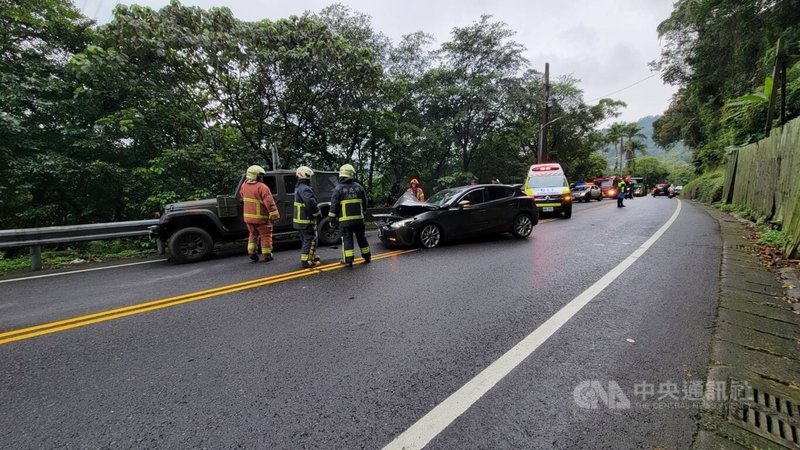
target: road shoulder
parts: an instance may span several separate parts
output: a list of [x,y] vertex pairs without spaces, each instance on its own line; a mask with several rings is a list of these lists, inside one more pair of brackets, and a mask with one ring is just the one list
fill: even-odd
[[723,246],[720,280],[720,303],[711,345],[705,399],[698,433],[693,448],[704,449],[755,448],[800,448],[800,314],[786,298],[787,293],[777,275],[761,264],[755,252],[753,243],[747,239],[747,225],[735,217],[712,208],[704,207],[719,223]]

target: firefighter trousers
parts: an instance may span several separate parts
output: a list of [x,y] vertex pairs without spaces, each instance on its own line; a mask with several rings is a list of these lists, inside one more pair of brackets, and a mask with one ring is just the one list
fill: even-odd
[[315,252],[317,245],[317,229],[316,225],[311,225],[306,228],[299,230],[302,245],[300,258],[302,262],[313,262],[315,259]]
[[272,223],[256,224],[246,223],[249,234],[248,239],[248,254],[253,255],[257,253],[256,251],[260,240],[261,250],[261,254],[267,255],[272,253],[272,241],[273,227]]
[[340,228],[342,236],[343,262],[350,264],[354,261],[354,234],[360,248],[361,257],[364,257],[365,261],[369,262],[371,258],[371,252],[365,233],[365,226],[364,223],[349,225],[341,225]]

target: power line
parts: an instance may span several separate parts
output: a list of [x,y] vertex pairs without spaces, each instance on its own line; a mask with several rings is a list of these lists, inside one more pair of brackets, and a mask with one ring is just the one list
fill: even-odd
[[641,83],[659,74],[658,73],[654,73],[646,77],[637,81],[625,87],[610,93],[597,97],[587,101],[587,103],[593,102],[602,98],[605,98],[628,89]]

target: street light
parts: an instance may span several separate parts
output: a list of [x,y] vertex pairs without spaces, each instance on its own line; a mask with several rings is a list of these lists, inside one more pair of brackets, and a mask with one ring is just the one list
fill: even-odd
[[544,124],[540,124],[539,130],[538,143],[538,152],[537,163],[542,163],[543,153],[543,135],[545,127],[561,119],[566,116],[562,116],[548,122]]

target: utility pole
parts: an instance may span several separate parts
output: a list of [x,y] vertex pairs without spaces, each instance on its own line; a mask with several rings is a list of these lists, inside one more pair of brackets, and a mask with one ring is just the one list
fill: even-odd
[[549,114],[550,102],[549,98],[550,94],[549,73],[549,63],[545,63],[545,67],[544,80],[545,98],[543,119],[540,126],[540,136],[537,163],[542,163],[543,161],[544,148],[546,148],[546,127],[549,122]]
[[273,170],[277,170],[280,169],[280,162],[278,153],[277,144],[273,143],[271,146],[271,151],[273,163]]

